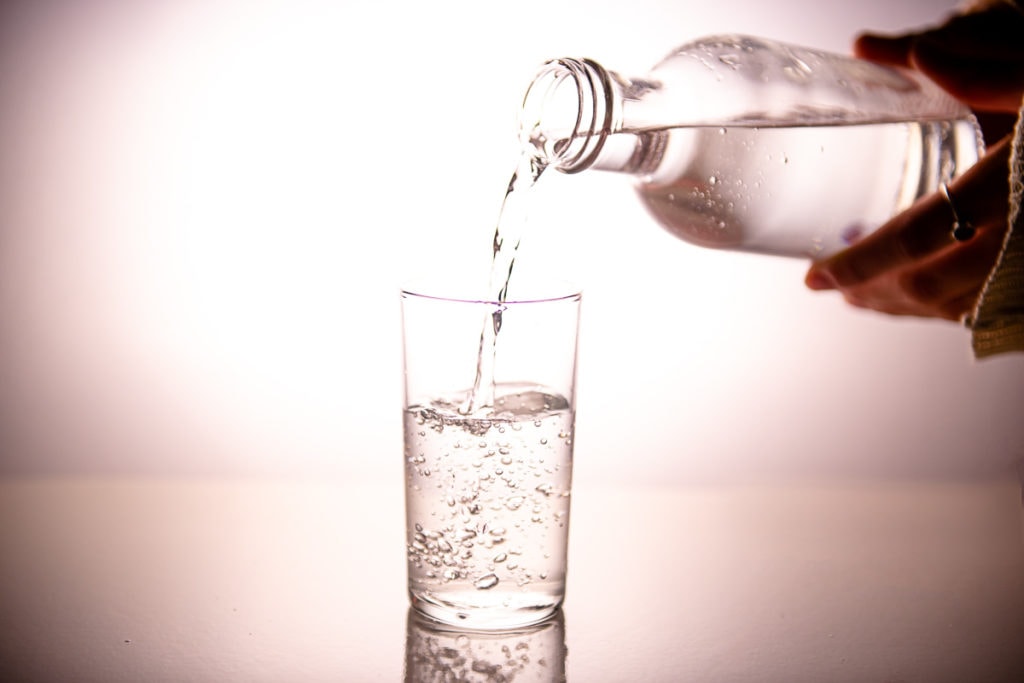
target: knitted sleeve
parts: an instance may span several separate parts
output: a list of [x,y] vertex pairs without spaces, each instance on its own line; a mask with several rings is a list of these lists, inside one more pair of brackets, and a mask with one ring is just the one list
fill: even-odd
[[975,357],[982,358],[1013,351],[1024,351],[1024,212],[1021,205],[1024,198],[1024,101],[1015,128],[1009,167],[1010,179],[1009,226],[1001,252],[988,278],[971,317],[972,345]]

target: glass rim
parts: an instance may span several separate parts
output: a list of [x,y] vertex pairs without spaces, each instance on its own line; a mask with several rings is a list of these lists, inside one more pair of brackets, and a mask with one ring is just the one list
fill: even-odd
[[402,298],[413,298],[455,303],[496,306],[549,303],[578,300],[582,298],[582,290],[570,281],[556,278],[545,278],[538,282],[534,279],[525,282],[527,293],[519,294],[514,286],[510,295],[504,300],[499,300],[493,296],[458,294],[474,288],[467,286],[465,281],[426,277],[415,279],[402,286],[400,291]]

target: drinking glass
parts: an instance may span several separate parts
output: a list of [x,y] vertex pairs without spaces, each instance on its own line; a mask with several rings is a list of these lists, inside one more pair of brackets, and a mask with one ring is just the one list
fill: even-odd
[[564,600],[573,452],[577,334],[581,294],[569,285],[530,283],[531,290],[520,289],[503,301],[464,293],[458,286],[421,282],[402,290],[402,309],[405,381],[404,442],[408,586],[412,607],[434,619],[470,628],[505,629],[539,622],[553,614]]

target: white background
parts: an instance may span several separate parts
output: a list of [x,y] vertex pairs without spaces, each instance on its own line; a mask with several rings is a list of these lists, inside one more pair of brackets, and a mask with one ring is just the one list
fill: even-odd
[[[271,0],[260,2],[90,2],[6,3],[0,13],[0,473],[399,477],[401,465],[401,370],[398,286],[416,272],[456,266],[485,268],[499,204],[515,161],[515,117],[519,99],[537,63],[554,56],[591,56],[621,73],[641,74],[677,43],[725,30],[757,34],[844,52],[859,29],[900,29],[938,19],[952,7],[941,0],[836,2],[526,0],[512,3]],[[579,368],[576,477],[589,480],[685,481],[818,476],[969,476],[1011,469],[1024,457],[1024,357],[972,362],[966,331],[949,323],[893,319],[848,308],[835,296],[803,289],[803,262],[709,251],[676,241],[642,212],[624,178],[597,174],[557,178],[539,196],[520,259],[522,269],[553,270],[581,284],[585,293]]]

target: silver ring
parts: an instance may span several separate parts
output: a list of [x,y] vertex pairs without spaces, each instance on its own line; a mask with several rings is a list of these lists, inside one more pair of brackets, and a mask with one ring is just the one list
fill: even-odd
[[968,221],[961,218],[947,184],[944,182],[940,184],[940,190],[953,216],[953,222],[951,228],[951,235],[954,240],[958,242],[964,242],[969,240],[976,234],[976,229],[974,225]]

